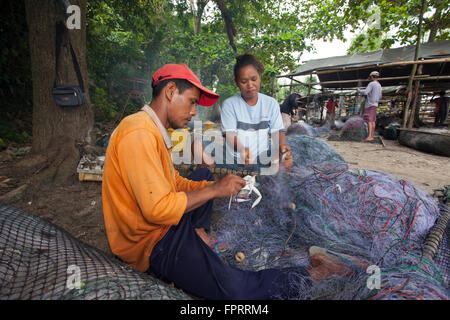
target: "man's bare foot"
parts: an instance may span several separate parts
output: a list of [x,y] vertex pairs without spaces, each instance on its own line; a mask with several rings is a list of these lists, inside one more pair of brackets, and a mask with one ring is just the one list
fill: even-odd
[[324,248],[312,246],[309,251],[311,257],[310,261],[312,268],[308,270],[311,276],[314,281],[320,281],[334,275],[343,276],[349,276],[356,273],[355,267],[363,271],[365,271],[371,264],[371,263],[363,259],[349,255],[331,252]]
[[[202,240],[210,247],[211,247],[217,242],[217,238],[206,233],[205,229],[203,228],[195,228],[196,233],[197,233]],[[216,248],[221,251],[229,249],[229,248],[226,244],[222,243],[218,243]]]
[[367,137],[369,138],[364,139],[364,141],[373,141],[374,139],[375,138],[371,138]]
[[320,254],[316,254],[310,258],[312,268],[308,270],[309,273],[314,282],[319,282],[325,279],[329,278],[333,276],[348,276],[353,273],[353,269],[349,266],[343,263],[336,263],[329,259],[326,255]]

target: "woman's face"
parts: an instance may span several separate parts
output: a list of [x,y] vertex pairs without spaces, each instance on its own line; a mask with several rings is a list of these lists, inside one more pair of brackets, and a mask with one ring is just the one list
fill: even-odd
[[238,72],[238,76],[236,80],[236,84],[240,90],[242,98],[246,101],[251,101],[257,98],[258,93],[260,89],[261,79],[259,74],[256,68],[252,65],[248,65],[241,68]]

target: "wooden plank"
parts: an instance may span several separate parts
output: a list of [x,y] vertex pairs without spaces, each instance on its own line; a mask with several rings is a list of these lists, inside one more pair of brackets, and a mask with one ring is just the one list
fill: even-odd
[[82,173],[79,173],[79,181],[97,181],[101,182],[102,180],[102,174],[83,173]]

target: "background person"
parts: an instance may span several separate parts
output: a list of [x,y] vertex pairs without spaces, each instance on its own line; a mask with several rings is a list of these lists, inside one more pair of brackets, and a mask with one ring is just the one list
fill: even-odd
[[335,129],[335,120],[336,108],[338,108],[338,105],[336,101],[334,101],[334,96],[331,96],[329,100],[326,105],[327,113],[326,117],[327,119],[328,125],[329,123],[330,128]]
[[370,141],[374,140],[374,134],[375,128],[378,103],[382,96],[382,87],[378,81],[379,75],[379,71],[372,71],[369,76],[370,83],[368,85],[365,89],[356,89],[359,93],[366,96],[365,108],[363,117],[364,121],[368,123],[368,136],[364,141]]
[[280,106],[280,110],[284,127],[287,131],[287,128],[291,125],[292,121],[291,120],[291,116],[295,116],[295,112],[296,112],[300,113],[299,106],[300,98],[302,97],[298,92],[294,92],[287,97],[285,99],[281,105]]
[[434,95],[430,101],[434,103],[435,105],[434,113],[435,117],[434,126],[444,125],[444,123],[446,120],[448,113],[448,99],[445,95],[445,91],[440,91],[439,96],[440,97],[434,98]]

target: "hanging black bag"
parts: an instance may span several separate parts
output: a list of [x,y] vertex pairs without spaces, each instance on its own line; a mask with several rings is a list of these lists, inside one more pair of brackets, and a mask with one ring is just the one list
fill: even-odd
[[72,59],[75,71],[78,79],[79,85],[62,85],[56,86],[56,76],[58,73],[58,64],[61,48],[62,36],[65,31],[65,27],[63,23],[59,22],[56,26],[56,32],[55,43],[56,51],[55,49],[56,57],[56,69],[54,85],[52,89],[52,94],[54,98],[57,105],[64,107],[75,107],[80,106],[86,103],[86,98],[84,92],[84,87],[82,78],[78,62],[74,51],[69,38],[69,42]]

